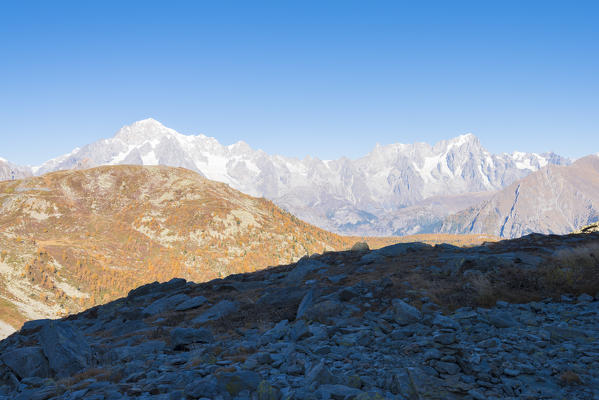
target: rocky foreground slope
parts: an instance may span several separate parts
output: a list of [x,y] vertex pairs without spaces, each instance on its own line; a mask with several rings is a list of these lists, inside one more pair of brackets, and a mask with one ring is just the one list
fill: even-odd
[[532,235],[519,239],[460,249],[451,245],[399,244],[372,251],[358,245],[351,251],[329,253],[301,260],[297,263],[198,284],[179,279],[146,285],[132,291],[126,297],[61,320],[28,321],[21,330],[0,343],[0,399],[429,399],[599,399],[599,233],[563,236]]

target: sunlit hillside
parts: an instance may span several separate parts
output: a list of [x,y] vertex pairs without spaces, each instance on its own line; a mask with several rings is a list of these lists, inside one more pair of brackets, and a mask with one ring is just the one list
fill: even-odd
[[[0,318],[14,327],[29,319],[53,316],[76,311],[123,296],[131,289],[151,281],[164,281],[176,277],[200,281],[292,262],[303,256],[327,251],[348,249],[361,238],[339,236],[309,225],[275,206],[270,201],[245,195],[224,184],[211,181],[194,172],[181,168],[126,166],[110,166],[83,170],[61,171],[38,177],[0,183]],[[401,241],[450,242],[458,244],[471,244],[492,238],[481,236],[430,235],[413,238],[371,238],[366,241],[374,248]]]

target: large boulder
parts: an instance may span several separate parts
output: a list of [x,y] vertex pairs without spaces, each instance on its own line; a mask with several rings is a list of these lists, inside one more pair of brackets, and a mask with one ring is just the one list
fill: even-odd
[[5,364],[20,378],[31,377],[38,377],[45,378],[50,376],[50,370],[48,361],[44,355],[41,347],[36,346],[32,347],[24,347],[2,353],[0,357]]
[[343,309],[343,304],[339,300],[328,299],[312,305],[305,310],[301,317],[305,319],[310,320],[317,321],[323,323],[327,323],[331,318],[339,316]]
[[177,294],[175,295],[161,298],[155,301],[145,308],[144,307],[143,314],[146,315],[153,315],[163,313],[169,311],[174,310],[178,305],[190,300],[190,297],[184,294]]
[[408,304],[400,299],[395,299],[392,301],[393,307],[393,314],[396,321],[399,325],[406,325],[420,321],[422,319],[422,315],[420,311],[416,308]]
[[400,243],[393,245],[387,246],[377,250],[376,251],[377,254],[387,257],[397,257],[404,254],[408,253],[412,253],[432,248],[433,247],[425,243],[417,242],[412,242],[408,243]]
[[308,274],[312,272],[318,271],[329,268],[330,266],[324,263],[317,260],[306,258],[302,258],[296,265],[287,275],[284,279],[285,283],[297,284],[301,283]]
[[187,346],[196,343],[209,343],[214,341],[214,337],[209,330],[202,328],[198,329],[190,328],[186,328],[176,327],[171,332],[171,344],[174,350],[179,350],[183,349]]
[[252,392],[256,391],[262,379],[258,373],[245,370],[247,371],[239,371],[231,373],[224,373],[217,376],[217,384],[220,391],[222,393],[226,392],[232,396],[236,396],[240,392],[246,390]]
[[200,307],[208,301],[204,296],[197,296],[188,299],[176,306],[175,310],[178,311],[185,311],[196,308]]
[[51,321],[44,325],[40,332],[39,336],[43,351],[48,360],[51,369],[57,377],[65,377],[70,376],[90,367],[92,360],[92,350],[83,334],[66,324],[55,321]]
[[227,300],[221,300],[221,301],[204,312],[191,321],[194,323],[204,323],[208,321],[215,320],[219,319],[228,315],[238,309],[238,303]]
[[370,250],[369,245],[365,242],[357,242],[352,246],[351,251],[358,252],[363,252],[368,251]]

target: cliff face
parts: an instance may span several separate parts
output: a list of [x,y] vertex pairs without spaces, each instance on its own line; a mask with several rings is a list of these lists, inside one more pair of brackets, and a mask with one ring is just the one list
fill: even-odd
[[588,156],[569,166],[548,166],[516,182],[495,194],[488,200],[479,205],[449,217],[444,222],[441,231],[455,233],[472,233],[483,232],[509,238],[517,237],[533,232],[562,234],[574,231],[599,219],[599,156]]

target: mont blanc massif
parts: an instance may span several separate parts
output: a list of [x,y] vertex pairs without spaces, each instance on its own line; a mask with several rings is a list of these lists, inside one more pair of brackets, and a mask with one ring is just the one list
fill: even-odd
[[222,182],[248,195],[268,199],[299,218],[326,230],[347,235],[387,236],[426,233],[482,233],[511,238],[532,232],[547,233],[566,233],[599,219],[597,197],[599,168],[596,154],[574,162],[554,153],[528,153],[490,154],[473,134],[466,134],[431,145],[425,143],[378,145],[368,154],[358,159],[321,160],[311,157],[300,159],[271,155],[240,142],[227,146],[220,144],[216,139],[202,135],[183,135],[150,118],[122,128],[112,138],[100,140],[34,167],[19,166],[0,160],[0,179],[18,178],[61,170],[124,164],[182,167],[194,171],[211,180]]

